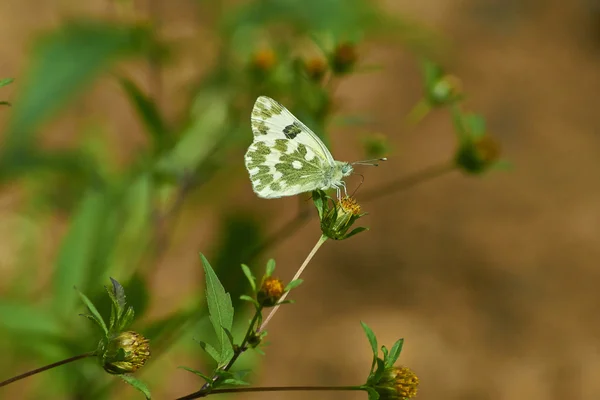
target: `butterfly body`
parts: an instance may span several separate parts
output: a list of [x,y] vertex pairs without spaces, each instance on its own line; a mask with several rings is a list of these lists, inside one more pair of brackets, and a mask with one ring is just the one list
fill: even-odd
[[284,107],[276,101],[265,96],[261,96],[256,101],[252,112],[251,123],[254,139],[245,155],[245,163],[250,176],[254,192],[261,198],[278,198],[316,190],[336,189],[339,195],[341,187],[345,189],[343,178],[353,173],[353,166],[347,162],[336,161],[318,136],[296,118]]

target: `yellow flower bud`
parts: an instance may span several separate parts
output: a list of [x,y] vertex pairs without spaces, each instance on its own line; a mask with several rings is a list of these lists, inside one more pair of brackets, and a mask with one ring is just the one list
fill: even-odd
[[105,370],[112,374],[121,374],[134,372],[143,366],[150,357],[150,353],[149,340],[136,332],[131,331],[123,332],[109,340],[104,351],[101,354],[102,365]]
[[275,306],[281,297],[283,296],[285,287],[282,281],[276,278],[272,277],[266,277],[263,281],[260,289],[257,294],[257,300],[260,305],[264,307],[271,307]]

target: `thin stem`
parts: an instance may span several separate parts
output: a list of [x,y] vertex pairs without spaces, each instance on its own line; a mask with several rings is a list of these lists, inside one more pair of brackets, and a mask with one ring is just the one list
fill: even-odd
[[[305,260],[301,266],[296,273],[292,280],[293,281],[299,278],[311,260],[322,245],[329,237],[322,235]],[[262,331],[273,317],[279,308],[281,304],[275,306],[260,327],[258,331]],[[285,300],[289,292],[286,292],[279,301],[281,302]]]
[[270,392],[293,391],[351,391],[366,390],[359,386],[291,386],[287,387],[258,387],[234,388],[216,389],[210,392],[209,395],[216,394],[232,393],[253,392]]
[[[251,335],[254,331],[254,327],[256,323],[261,316],[263,307],[257,308],[244,337],[240,345],[234,352],[234,354],[227,364],[219,371],[227,371],[232,368],[234,364],[243,352],[247,351],[247,345]],[[194,399],[206,396],[209,392],[208,389],[212,386],[207,382],[202,386],[200,390],[191,394],[179,398],[176,400],[185,400]],[[212,383],[216,382],[220,378],[216,374],[212,376]]]
[[0,388],[14,382],[28,377],[45,371],[65,364],[79,360],[85,358],[95,356],[96,352],[95,351],[76,356],[60,361],[50,364],[40,368],[35,369],[14,377],[6,380],[0,383]]
[[456,170],[456,165],[452,162],[444,162],[444,163],[428,167],[416,173],[406,177],[404,177],[390,183],[383,184],[375,188],[365,192],[361,196],[361,200],[366,201],[373,200],[396,192],[406,190],[424,182]]

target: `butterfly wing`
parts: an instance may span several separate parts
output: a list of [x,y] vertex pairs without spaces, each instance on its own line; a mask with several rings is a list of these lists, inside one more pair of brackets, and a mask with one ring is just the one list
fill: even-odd
[[261,95],[256,101],[252,112],[251,123],[254,136],[254,141],[245,155],[245,161],[255,193],[260,197],[267,198],[274,198],[293,195],[321,188],[336,164],[330,152],[316,134],[307,127],[283,106],[274,100]]

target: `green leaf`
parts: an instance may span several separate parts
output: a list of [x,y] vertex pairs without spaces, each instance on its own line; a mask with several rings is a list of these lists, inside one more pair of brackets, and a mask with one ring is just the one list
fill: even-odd
[[390,351],[389,355],[385,359],[386,363],[386,367],[392,367],[400,356],[402,350],[404,339],[400,339],[395,342]]
[[233,320],[234,310],[232,304],[230,295],[226,292],[208,261],[203,254],[200,254],[203,266],[205,271],[207,304],[208,306],[210,319],[218,339],[220,350],[220,358],[218,361],[219,364],[226,364],[233,355],[233,349],[228,339],[224,329],[231,331],[233,324]]
[[129,306],[123,314],[118,323],[118,327],[117,327],[120,332],[124,331],[130,326],[133,321],[135,314],[133,307]]
[[9,333],[39,335],[48,335],[57,337],[61,337],[64,333],[64,329],[57,318],[53,314],[42,308],[29,304],[23,304],[6,300],[0,300],[0,331]]
[[157,172],[178,176],[194,171],[215,149],[221,142],[220,138],[229,130],[227,126],[228,112],[230,105],[228,97],[214,93],[206,98],[200,108],[199,112],[181,134],[181,138],[171,150],[158,160],[156,167]]
[[166,148],[170,143],[170,139],[168,135],[168,130],[164,121],[156,105],[152,99],[144,93],[141,90],[132,80],[124,77],[118,77],[119,81],[123,89],[139,115],[148,133],[151,137],[156,151]]
[[253,304],[258,307],[259,305],[259,304],[255,299],[250,296],[246,295],[242,295],[241,294],[240,299],[245,301],[250,302]]
[[242,268],[244,274],[250,283],[251,286],[254,293],[257,291],[256,283],[256,279],[247,265],[243,264],[241,264],[241,268]]
[[376,358],[376,363],[377,367],[374,374],[372,378],[373,382],[379,382],[383,376],[383,375],[385,371],[385,365],[384,361],[380,358]]
[[204,379],[207,383],[211,383],[211,385],[213,381],[211,378],[196,370],[195,369],[184,366],[180,366],[177,368],[180,368],[192,373]]
[[150,391],[146,385],[146,384],[134,377],[130,375],[119,375],[120,378],[127,383],[132,386],[143,394],[147,400],[151,400],[151,395]]
[[382,345],[381,348],[381,350],[383,354],[383,359],[384,361],[387,360],[389,352],[386,346],[384,345]]
[[[75,288],[81,299],[91,313],[92,318],[104,332],[107,336],[109,331],[102,317],[94,305],[85,294],[84,294],[76,288]],[[85,315],[84,316],[89,318],[89,316]]]
[[212,345],[203,341],[197,341],[200,345],[203,350],[210,356],[219,364],[221,363],[221,355],[219,351],[215,349]]
[[312,196],[313,202],[315,206],[317,209],[319,215],[319,219],[322,220],[325,213],[326,208],[327,204],[327,199],[326,195],[323,191],[317,190],[312,192]]
[[267,261],[266,270],[266,276],[268,277],[272,276],[272,275],[275,270],[276,264],[274,259],[270,259]]
[[11,103],[7,101],[0,101],[0,105],[11,106]]
[[7,131],[7,146],[25,148],[35,141],[35,133],[39,125],[85,89],[87,85],[119,59],[139,53],[149,48],[151,30],[147,28],[94,21],[70,23],[52,32],[44,34],[36,44],[28,71],[23,79],[23,88],[18,97]]
[[70,229],[62,241],[57,260],[53,278],[54,291],[53,296],[53,308],[60,315],[65,316],[72,312],[76,299],[72,291],[73,286],[85,288],[88,273],[92,263],[98,233],[106,216],[105,202],[102,193],[90,189],[84,196],[72,218]]
[[354,229],[349,233],[344,236],[344,239],[347,239],[361,232],[369,230],[369,228],[363,227],[358,227]]
[[0,87],[6,86],[7,85],[13,82],[14,82],[14,78],[3,78],[5,79],[0,79]]
[[368,400],[379,400],[380,396],[378,392],[373,388],[368,386],[362,386],[363,390],[367,391],[368,395]]
[[250,383],[244,381],[239,379],[231,378],[229,378],[222,381],[220,381],[218,382],[223,384],[221,385],[232,385],[239,386],[246,385],[250,385]]
[[361,321],[361,325],[364,331],[371,346],[373,354],[373,360],[371,368],[371,374],[373,371],[373,369],[376,363],[376,360],[378,356],[378,346],[377,339],[374,333],[367,324]]
[[303,283],[303,280],[301,279],[297,279],[287,283],[289,284],[285,287],[284,291],[287,292],[297,287]]

